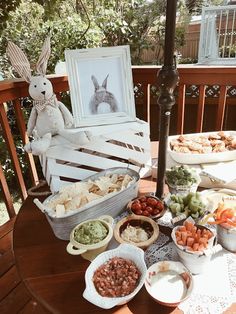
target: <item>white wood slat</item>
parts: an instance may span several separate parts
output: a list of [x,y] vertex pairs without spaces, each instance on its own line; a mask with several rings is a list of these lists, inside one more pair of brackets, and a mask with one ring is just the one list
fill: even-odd
[[135,146],[139,147],[143,149],[150,150],[150,143],[148,142],[146,137],[139,136],[131,133],[127,131],[123,131],[125,132],[112,133],[107,136],[108,135],[103,135],[102,137],[108,140],[114,140]]
[[46,154],[48,158],[53,158],[70,162],[75,162],[75,163],[79,161],[79,164],[89,166],[95,165],[96,166],[103,169],[114,167],[121,167],[125,164],[118,161],[101,157],[100,156],[92,155],[85,153],[76,151],[61,149],[61,147],[56,147],[56,146],[51,149],[48,150]]
[[[45,174],[46,179],[52,191],[57,191],[63,185],[72,183],[62,179],[64,177],[72,180],[82,180],[95,173],[96,169],[104,169],[116,167],[129,167],[139,173],[140,166],[130,165],[126,162],[122,162],[122,160],[128,160],[135,161],[139,164],[144,164],[147,166],[140,171],[141,176],[145,176],[150,171],[151,159],[151,151],[149,134],[149,127],[148,123],[138,120],[139,121],[112,125],[95,126],[87,128],[80,128],[69,130],[72,133],[84,130],[90,130],[94,136],[94,140],[81,147],[75,147],[75,145],[65,144],[60,144],[50,147],[42,158],[40,158],[43,169],[46,169]],[[116,141],[121,143],[121,145],[106,142],[110,140]],[[142,132],[142,136],[135,135]],[[116,160],[118,157],[120,161]]]
[[80,180],[82,180],[94,174],[96,174],[96,171],[79,168],[67,165],[59,164],[57,162],[54,166],[49,169],[52,176],[53,175],[58,175],[63,177],[75,179]]
[[125,129],[130,129],[131,131],[138,132],[142,132],[147,135],[151,134],[150,133],[150,128],[148,123],[144,121],[137,119],[137,121],[133,122],[129,122],[118,124],[108,125],[94,126],[86,127],[76,128],[69,130],[73,133],[75,133],[79,131],[88,130],[95,134],[96,136],[118,131],[121,131]]
[[148,155],[142,152],[140,152],[122,147],[114,144],[105,142],[101,139],[97,139],[96,143],[89,143],[84,147],[93,150],[97,152],[121,158],[128,160],[128,159],[132,159],[139,162],[144,163],[147,161]]

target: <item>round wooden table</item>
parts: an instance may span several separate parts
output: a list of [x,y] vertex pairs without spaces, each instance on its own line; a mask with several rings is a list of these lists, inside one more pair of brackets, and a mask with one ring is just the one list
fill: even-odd
[[[34,298],[44,307],[46,312],[53,313],[63,313],[67,314],[74,313],[111,313],[124,314],[133,313],[137,314],[170,313],[183,313],[177,308],[170,308],[162,306],[151,299],[144,287],[138,293],[128,304],[107,310],[99,308],[90,303],[82,297],[85,286],[84,274],[89,264],[90,263],[79,256],[73,256],[67,253],[66,246],[68,242],[56,238],[45,216],[36,206],[33,202],[33,197],[28,197],[19,212],[16,219],[13,236],[13,246],[18,270],[23,282]],[[155,183],[149,179],[142,179],[140,183],[140,194],[147,193],[155,190]],[[236,313],[236,306],[232,306],[226,313]],[[161,228],[162,232],[168,233],[168,228]]]

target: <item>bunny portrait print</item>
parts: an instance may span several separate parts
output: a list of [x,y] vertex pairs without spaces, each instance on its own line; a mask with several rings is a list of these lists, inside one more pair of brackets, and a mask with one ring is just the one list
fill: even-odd
[[50,81],[46,76],[47,61],[48,61],[50,54],[50,37],[47,37],[44,42],[40,56],[36,66],[37,75],[33,76],[31,74],[30,63],[22,50],[18,46],[11,42],[8,43],[7,50],[7,54],[13,67],[19,75],[25,79],[29,84],[29,94],[33,100],[33,107],[31,111],[27,126],[27,132],[28,136],[33,136],[34,140],[26,144],[25,147],[26,152],[38,155],[45,153],[48,148],[53,145],[72,143],[78,145],[82,145],[88,143],[91,136],[90,132],[83,132],[83,131],[71,133],[68,129],[72,127],[74,122],[72,114],[62,102],[58,101],[56,95],[54,94],[53,87]]
[[99,85],[97,78],[93,75],[92,74],[91,79],[94,85],[94,94],[93,94],[89,103],[89,107],[91,114],[97,114],[110,113],[110,112],[114,113],[118,111],[118,104],[116,99],[113,93],[109,92],[107,89],[107,82],[109,75],[110,74],[108,74],[101,85]]

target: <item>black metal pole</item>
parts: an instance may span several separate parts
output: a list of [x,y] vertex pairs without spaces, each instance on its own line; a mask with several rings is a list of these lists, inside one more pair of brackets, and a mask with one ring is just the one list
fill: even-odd
[[176,86],[179,78],[178,74],[174,60],[175,36],[176,15],[177,7],[177,0],[167,0],[166,18],[165,35],[164,58],[164,64],[162,68],[159,72],[157,78],[157,83],[160,91],[160,95],[158,99],[158,103],[160,107],[160,115],[159,122],[160,120],[159,135],[158,164],[157,175],[156,196],[163,199],[164,193],[165,178],[166,164],[166,156],[167,146],[169,131],[169,127],[171,111],[172,107],[175,103],[175,99],[173,93]]

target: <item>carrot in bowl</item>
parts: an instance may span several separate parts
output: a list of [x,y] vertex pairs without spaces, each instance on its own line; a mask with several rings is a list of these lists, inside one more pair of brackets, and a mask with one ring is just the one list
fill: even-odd
[[177,244],[182,246],[186,246],[187,250],[194,251],[203,251],[206,247],[207,249],[208,241],[213,235],[213,233],[209,230],[205,228],[201,229],[196,227],[192,222],[186,221],[185,221],[182,227],[181,225],[175,232],[175,235]]

